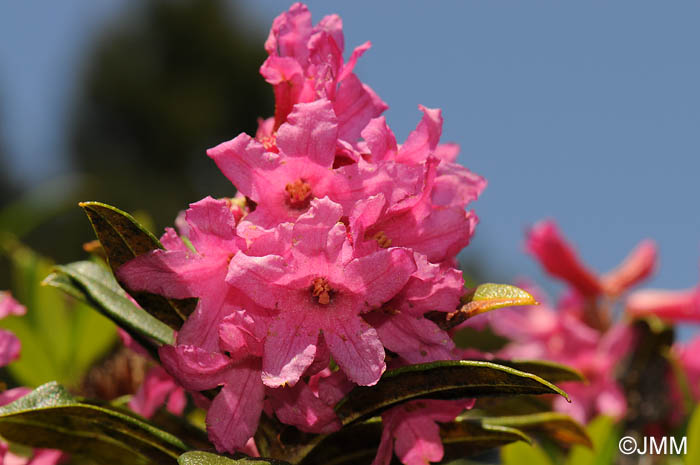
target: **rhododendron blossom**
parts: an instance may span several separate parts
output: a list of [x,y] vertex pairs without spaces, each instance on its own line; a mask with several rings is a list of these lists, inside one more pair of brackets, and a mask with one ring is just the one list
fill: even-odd
[[[443,122],[440,110],[420,107],[424,117],[400,146],[381,114],[387,106],[353,74],[353,66],[370,43],[357,47],[347,62],[342,59],[344,44],[340,17],[330,15],[313,27],[307,7],[297,3],[275,20],[266,44],[269,56],[260,71],[273,86],[276,102],[274,119],[262,120],[255,138],[243,133],[207,152],[239,192],[233,199],[205,199],[192,205],[161,238],[165,248],[138,257],[118,269],[119,278],[131,291],[146,291],[172,298],[199,298],[198,304],[177,335],[176,345],[160,347],[159,354],[165,371],[192,393],[220,388],[208,407],[207,430],[218,450],[231,452],[242,449],[255,431],[262,411],[307,432],[330,432],[340,427],[332,407],[341,397],[326,394],[342,379],[341,385],[375,385],[386,368],[386,348],[400,357],[400,363],[416,363],[457,358],[450,335],[424,316],[429,312],[453,312],[464,292],[461,272],[454,268],[456,254],[468,244],[477,222],[476,214],[465,210],[487,185],[484,179],[455,163],[458,146],[439,143]],[[168,390],[158,372],[147,379],[152,397],[161,400]],[[332,360],[340,371],[328,374]]]
[[383,432],[377,454],[371,465],[390,465],[393,449],[401,462],[407,465],[422,465],[432,462],[438,462],[442,460],[444,452],[442,441],[439,432],[438,422],[449,422],[455,419],[463,410],[471,408],[474,404],[474,400],[457,401],[435,400],[416,400],[391,409],[382,415]]

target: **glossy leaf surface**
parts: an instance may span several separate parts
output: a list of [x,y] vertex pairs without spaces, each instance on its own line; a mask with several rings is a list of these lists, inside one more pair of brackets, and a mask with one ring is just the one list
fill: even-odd
[[[84,209],[104,250],[111,268],[114,272],[122,265],[133,258],[159,248],[163,248],[157,238],[143,227],[130,215],[114,207],[98,202],[83,202],[79,205]],[[174,329],[179,329],[194,308],[197,300],[192,299],[178,300],[168,299],[162,296],[143,292],[129,292],[147,312]]]
[[447,361],[407,366],[386,372],[375,386],[354,388],[336,407],[336,411],[342,423],[346,425],[378,414],[382,411],[396,404],[419,398],[450,399],[505,395],[530,394],[558,394],[568,398],[564,391],[547,381],[535,375],[494,363],[481,361]]
[[58,449],[89,457],[98,462],[119,465],[176,464],[178,456],[188,449],[187,445],[175,437],[133,416],[111,409],[81,402],[72,397],[64,388],[56,383],[47,383],[14,402],[0,408],[0,434],[7,440],[34,447]]

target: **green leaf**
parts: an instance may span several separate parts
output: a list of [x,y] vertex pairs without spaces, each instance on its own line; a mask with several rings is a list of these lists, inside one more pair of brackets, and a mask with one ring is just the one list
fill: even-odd
[[92,364],[102,356],[116,341],[116,330],[112,323],[89,307],[53,289],[42,287],[40,283],[54,264],[20,243],[10,235],[0,233],[0,252],[7,256],[12,266],[12,291],[14,296],[27,307],[27,314],[22,316],[11,316],[0,321],[0,327],[10,330],[23,342],[21,358],[6,368],[18,383],[29,386],[36,386],[51,380],[57,380],[64,383],[74,383],[81,379]]
[[79,402],[57,383],[48,383],[10,404],[0,408],[0,434],[7,440],[32,447],[59,449],[88,457],[98,462],[119,465],[175,464],[180,454],[187,450],[188,446],[175,437],[138,418],[107,408]]
[[500,395],[535,394],[558,394],[568,398],[565,392],[547,381],[535,375],[497,364],[483,361],[446,361],[408,366],[386,372],[375,386],[362,386],[354,388],[336,407],[336,411],[342,423],[346,425],[375,415],[396,404],[415,399],[422,398],[450,399]]
[[[380,442],[382,431],[382,423],[380,418],[376,417],[367,421],[351,425],[323,439],[299,464],[304,465],[350,465],[358,463],[370,463],[376,454]],[[440,434],[445,451],[445,460],[470,456],[497,447],[516,441],[524,441],[529,443],[530,439],[522,432],[512,428],[482,424],[480,420],[474,419],[459,418],[450,423],[440,424]]]
[[516,443],[505,446],[501,451],[501,465],[521,465],[525,464],[530,465],[554,465],[544,450],[540,446],[535,444],[531,445],[520,443]]
[[486,311],[510,306],[527,305],[534,305],[538,303],[531,294],[515,286],[504,284],[485,283],[477,287],[470,302],[477,302],[481,303],[481,310]]
[[509,366],[518,370],[534,374],[551,382],[586,381],[585,377],[578,371],[570,367],[554,362],[543,360],[507,360],[495,359],[491,362],[506,366]]
[[504,284],[484,283],[462,298],[462,307],[451,313],[439,312],[432,312],[427,316],[444,329],[454,328],[466,320],[477,315],[493,310],[506,307],[515,306],[536,305],[539,303],[529,293],[515,286]]
[[531,439],[524,433],[518,429],[507,426],[487,424],[473,419],[458,419],[454,422],[440,425],[441,436],[445,452],[445,459],[450,460],[475,455],[491,449],[515,442],[522,441],[531,445]]
[[234,459],[207,452],[199,451],[192,451],[181,455],[178,459],[178,464],[181,465],[262,465],[266,464],[273,465],[284,465],[289,463],[272,459],[260,458],[250,458]]
[[620,436],[617,426],[612,418],[603,416],[599,416],[590,422],[587,428],[587,432],[593,443],[593,449],[581,446],[573,446],[566,461],[566,465],[611,465],[615,457],[619,454],[618,443]]
[[546,436],[562,446],[569,446],[577,444],[592,448],[593,444],[584,427],[567,415],[557,412],[545,412],[536,414],[483,418],[481,419],[484,424],[505,426],[519,429],[528,433],[539,434]]
[[[107,256],[110,267],[115,271],[125,263],[134,258],[155,249],[163,248],[157,238],[143,227],[130,215],[114,207],[98,202],[83,202],[79,205],[84,209]],[[195,299],[176,300],[145,292],[129,292],[132,296],[148,313],[177,331],[197,305]]]
[[54,274],[50,276],[43,282],[47,285],[59,287],[75,296],[81,296],[84,300],[118,325],[126,329],[131,333],[155,340],[161,344],[173,344],[173,331],[167,326],[133,303],[108,270],[98,264],[88,261],[81,261],[65,265],[56,266]]
[[695,465],[700,463],[700,406],[697,406],[693,412],[690,418],[686,434],[687,440],[687,453],[685,457],[685,465]]

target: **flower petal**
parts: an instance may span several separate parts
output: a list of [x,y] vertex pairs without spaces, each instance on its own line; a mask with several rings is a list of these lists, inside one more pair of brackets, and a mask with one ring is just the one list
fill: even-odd
[[260,378],[260,371],[252,364],[243,364],[231,369],[226,376],[222,390],[214,399],[206,417],[207,431],[218,452],[227,452],[232,453],[244,447],[249,439],[255,434],[263,406],[264,388]]
[[19,339],[12,333],[4,329],[0,329],[0,367],[7,365],[19,357],[21,346]]
[[529,232],[526,242],[526,250],[535,256],[543,267],[552,275],[564,280],[585,296],[597,296],[602,290],[601,285],[593,272],[589,271],[585,265],[580,261],[571,245],[566,242],[553,221],[542,221],[534,226]]
[[289,309],[283,309],[279,317],[272,324],[265,342],[262,378],[265,385],[272,387],[277,387],[286,385],[294,386],[308,367],[312,364],[316,353],[316,346],[319,335],[318,328],[309,322],[310,314]]
[[640,243],[625,259],[622,264],[601,278],[602,284],[607,294],[612,296],[616,296],[643,280],[653,273],[656,265],[657,255],[657,249],[655,243],[651,240],[645,240]]
[[220,353],[206,351],[194,346],[178,346],[166,345],[159,348],[159,357],[164,368],[172,376],[184,387],[189,390],[200,391],[215,388],[224,382],[224,378],[232,365],[232,360]]
[[363,295],[367,306],[376,307],[389,300],[397,294],[403,287],[416,269],[416,265],[412,254],[409,250],[401,248],[389,248],[380,250],[364,257],[354,259],[345,268],[345,285],[354,291]]
[[332,355],[340,367],[349,379],[360,385],[375,385],[386,368],[384,349],[375,330],[359,317],[349,317],[344,317],[335,318],[323,328],[325,338]]
[[287,116],[287,122],[280,127],[277,134],[277,146],[284,155],[292,157],[302,157],[319,165],[330,168],[334,160],[338,130],[338,125],[331,102],[325,98],[309,103],[300,103],[295,105],[293,111]]

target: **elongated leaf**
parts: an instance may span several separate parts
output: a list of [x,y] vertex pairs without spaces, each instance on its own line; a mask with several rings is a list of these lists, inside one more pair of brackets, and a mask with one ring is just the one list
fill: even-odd
[[[143,227],[130,215],[114,207],[98,202],[83,202],[79,205],[84,209],[107,256],[111,268],[115,272],[120,266],[137,256],[145,254],[154,249],[163,248],[157,238]],[[153,294],[142,292],[133,292],[129,292],[146,311],[172,328],[178,330],[195,307],[196,299],[176,300]]]
[[513,306],[536,305],[539,303],[527,292],[515,286],[504,284],[485,283],[479,286],[474,290],[463,298],[463,306],[451,313],[437,312],[432,312],[427,316],[444,329],[449,329],[457,326],[469,318],[496,309]]
[[375,386],[354,388],[336,407],[336,412],[344,425],[376,415],[383,410],[399,403],[418,398],[434,398],[438,399],[467,398],[485,396],[527,394],[559,394],[568,399],[566,393],[554,385],[535,375],[494,363],[482,361],[447,361],[407,366],[386,372]]
[[444,460],[450,460],[472,456],[497,447],[519,441],[531,444],[530,438],[520,430],[509,426],[486,424],[477,420],[463,419],[458,419],[452,423],[442,424],[440,430],[445,453]]
[[87,456],[98,462],[119,465],[176,464],[180,454],[187,450],[188,446],[173,436],[137,418],[106,408],[79,402],[57,383],[47,383],[26,396],[0,409],[0,434],[8,440],[32,447],[59,449],[72,453]]
[[554,383],[570,381],[586,381],[585,377],[578,371],[570,367],[554,362],[542,360],[506,360],[496,359],[491,361],[494,363],[514,368],[518,370],[534,374],[549,381]]
[[541,434],[564,446],[570,446],[576,444],[582,445],[588,447],[594,447],[584,427],[567,415],[559,412],[544,412],[535,414],[525,415],[482,418],[481,421],[487,425],[495,425],[511,427],[530,433],[537,434]]
[[178,459],[178,464],[181,465],[263,465],[267,464],[272,465],[289,465],[285,462],[272,459],[262,458],[252,458],[234,459],[207,452],[199,451],[192,451],[181,455]]
[[[382,423],[380,418],[376,417],[367,421],[354,424],[324,438],[299,464],[304,465],[349,465],[361,463],[370,463],[376,454],[380,442],[382,430]],[[501,426],[485,425],[478,419],[469,419],[459,418],[453,422],[440,424],[440,434],[445,450],[445,460],[467,457],[480,453],[486,450],[516,441],[530,442],[528,436],[514,428]]]
[[55,266],[55,275],[51,275],[43,282],[47,285],[55,286],[65,290],[72,288],[69,292],[76,297],[80,297],[118,325],[126,329],[132,334],[136,333],[140,342],[144,337],[152,339],[162,344],[173,344],[173,331],[167,326],[133,303],[128,297],[126,293],[118,284],[111,273],[103,267],[90,261],[81,261],[65,265]]

